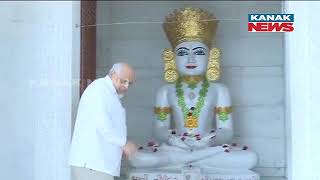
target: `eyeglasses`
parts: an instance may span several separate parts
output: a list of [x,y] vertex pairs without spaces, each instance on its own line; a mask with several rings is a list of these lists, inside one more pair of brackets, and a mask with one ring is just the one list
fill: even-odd
[[132,82],[128,81],[130,80],[124,79],[119,78],[120,80],[121,85],[123,85],[127,87],[130,87],[132,84]]
[[116,73],[113,74],[117,76],[116,77],[120,80],[120,84],[126,87],[127,88],[128,88],[134,83],[130,81],[130,80],[122,78],[121,76]]
[[132,82],[131,82],[127,79],[122,78],[118,75],[116,74],[119,80],[120,80],[120,84],[126,87],[127,88],[129,88],[132,84]]

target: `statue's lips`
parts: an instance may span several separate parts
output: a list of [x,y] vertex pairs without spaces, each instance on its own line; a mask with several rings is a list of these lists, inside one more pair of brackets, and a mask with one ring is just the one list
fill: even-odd
[[196,65],[189,65],[185,66],[187,69],[193,69],[197,67]]

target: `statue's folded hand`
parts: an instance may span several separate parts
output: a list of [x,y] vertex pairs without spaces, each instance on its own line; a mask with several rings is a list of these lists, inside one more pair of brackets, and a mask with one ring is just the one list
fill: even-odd
[[215,133],[210,133],[202,137],[200,135],[194,136],[188,136],[185,141],[185,142],[190,148],[194,149],[198,149],[207,147],[211,146],[215,144]]
[[170,134],[172,135],[169,135],[168,140],[169,141],[167,141],[169,145],[178,147],[184,149],[189,149],[190,147],[185,143],[186,137],[177,135]]
[[214,132],[212,132],[202,137],[199,134],[195,135],[186,134],[180,135],[173,134],[169,135],[168,141],[167,141],[169,145],[178,147],[184,149],[198,149],[207,147],[211,146],[215,144],[215,136],[216,136]]

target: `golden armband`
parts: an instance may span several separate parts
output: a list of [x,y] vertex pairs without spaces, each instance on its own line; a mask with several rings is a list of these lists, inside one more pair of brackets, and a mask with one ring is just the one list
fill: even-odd
[[157,117],[158,120],[163,121],[167,120],[168,116],[171,112],[171,108],[169,107],[154,107],[154,112]]
[[228,106],[224,107],[215,107],[214,112],[218,115],[219,119],[219,120],[224,121],[228,120],[229,118],[229,113],[230,115],[232,111],[232,107],[231,106]]

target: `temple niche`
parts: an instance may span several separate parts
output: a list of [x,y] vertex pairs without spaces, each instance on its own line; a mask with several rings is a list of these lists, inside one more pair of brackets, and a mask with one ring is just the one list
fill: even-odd
[[[97,77],[105,76],[107,70],[114,62],[123,61],[130,63],[137,69],[137,82],[129,91],[124,101],[127,111],[128,138],[138,143],[142,147],[138,153],[146,152],[148,154],[133,162],[124,161],[122,171],[122,178],[141,179],[156,179],[153,173],[159,174],[162,178],[171,176],[179,179],[177,170],[191,180],[200,174],[205,175],[202,179],[212,179],[220,177],[211,174],[220,174],[226,176],[220,178],[229,178],[240,179],[246,175],[251,175],[252,179],[284,179],[286,167],[285,160],[286,153],[285,148],[284,98],[283,55],[283,33],[247,33],[247,17],[249,13],[281,12],[281,2],[161,2],[108,2],[98,1],[97,6],[97,39]],[[216,19],[218,23],[214,25],[202,25],[210,31],[216,27],[216,33],[203,35],[203,31],[199,29],[200,36],[184,39],[178,34],[173,34],[175,26],[164,28],[167,18],[175,9],[180,10],[185,8],[198,9],[204,10],[192,16],[205,12],[200,18]],[[218,65],[219,79],[209,79],[206,63],[204,69],[204,75],[185,73],[183,69],[176,69],[180,77],[171,83],[166,77],[173,77],[172,73],[166,76],[165,71],[171,66],[165,63],[163,57],[166,49],[171,49],[168,54],[175,56],[175,67],[182,66],[183,56],[190,52],[176,52],[180,48],[203,48],[203,52],[191,52],[208,62],[216,58]],[[167,131],[155,132],[155,122],[166,122],[164,115],[171,116]],[[232,133],[219,133],[227,126],[210,123],[215,119],[220,122],[232,122]],[[199,102],[200,92],[206,90],[202,107]],[[172,88],[164,91],[168,94],[161,97],[161,89],[166,89],[167,84],[171,84]],[[188,124],[180,124],[174,120],[182,118],[182,122],[189,118]],[[174,99],[184,99],[185,103],[173,103]],[[199,107],[210,113],[200,116],[204,113],[200,110],[196,111]],[[188,140],[192,136],[194,140],[180,142],[183,137]],[[139,174],[135,177],[130,177],[130,172]],[[183,147],[187,143],[191,144],[193,148]],[[177,96],[181,89],[185,96]],[[167,137],[176,135],[167,142]],[[243,155],[232,155],[234,151]],[[212,53],[218,53],[219,57],[215,57]],[[171,95],[171,99],[162,99]],[[226,143],[231,147],[222,147]],[[189,112],[180,111],[185,108]],[[186,154],[186,150],[193,151]],[[166,134],[166,137],[158,137]],[[222,101],[218,102],[219,96]],[[165,161],[166,157],[171,160]],[[224,169],[220,171],[215,168]]]

